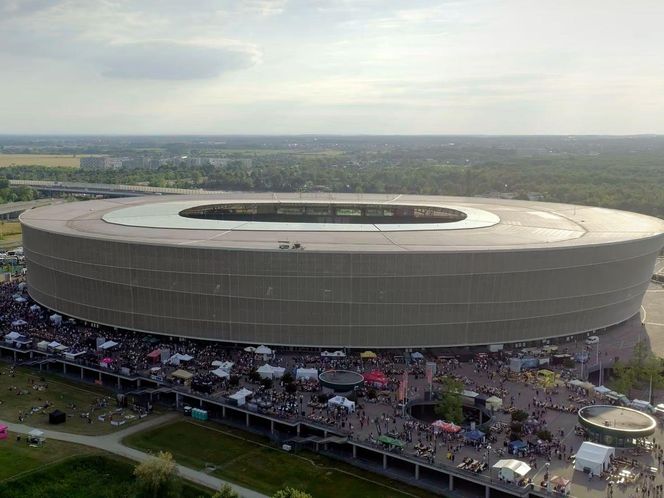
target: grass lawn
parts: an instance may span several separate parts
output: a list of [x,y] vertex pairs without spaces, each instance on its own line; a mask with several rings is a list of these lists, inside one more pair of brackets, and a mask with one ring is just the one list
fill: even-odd
[[144,451],[166,450],[172,453],[178,463],[201,471],[209,463],[217,467],[212,474],[218,477],[269,495],[284,487],[289,486],[307,491],[317,498],[348,496],[359,496],[366,498],[418,496],[423,497],[434,496],[426,492],[315,454],[311,452],[304,452],[294,455],[269,447],[264,439],[248,433],[224,427],[204,426],[184,420],[132,435],[124,440],[125,444]]
[[0,167],[19,166],[40,166],[63,167],[80,167],[80,158],[85,156],[60,155],[48,154],[0,154]]
[[[0,496],[5,498],[130,498],[135,495],[134,488],[133,465],[126,461],[102,455],[77,456],[57,464],[52,465],[23,477],[0,483]],[[211,497],[211,492],[188,483],[183,483],[181,498],[188,498]]]
[[[9,375],[10,367],[5,364],[0,364],[0,419],[15,423],[19,422],[19,411],[25,415],[22,423],[29,426],[89,435],[105,434],[119,429],[109,423],[111,421],[101,422],[96,419],[98,415],[111,413],[116,407],[115,397],[113,393],[101,387],[75,383],[56,376],[43,374],[44,381],[42,381],[39,372],[26,368],[16,368],[13,376]],[[58,408],[68,414],[67,422],[55,426],[48,423],[48,413]],[[107,407],[91,410],[98,401],[107,397]],[[92,423],[88,423],[80,414],[86,412],[91,412]],[[32,414],[33,407],[44,406],[47,400],[51,405]],[[47,386],[42,390],[34,390],[29,381],[33,381],[34,385]],[[133,420],[120,427],[125,429]],[[72,408],[73,403],[77,408]]]
[[89,455],[99,453],[96,449],[84,446],[48,439],[43,447],[35,448],[29,447],[23,435],[20,441],[16,441],[16,434],[10,432],[8,440],[0,440],[0,481],[33,471],[38,468],[77,455]]
[[22,234],[21,226],[19,220],[13,221],[0,221],[0,249],[14,248],[21,244]]

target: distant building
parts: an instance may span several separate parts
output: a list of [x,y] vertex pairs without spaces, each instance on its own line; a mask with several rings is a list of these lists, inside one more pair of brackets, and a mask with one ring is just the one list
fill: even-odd
[[101,170],[118,169],[122,167],[123,161],[121,158],[115,158],[104,156],[95,156],[91,157],[80,157],[80,165],[81,169],[94,170]]

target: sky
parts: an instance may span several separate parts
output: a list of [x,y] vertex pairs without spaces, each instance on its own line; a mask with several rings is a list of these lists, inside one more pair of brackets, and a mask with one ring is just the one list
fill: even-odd
[[664,2],[645,0],[402,0],[0,0],[0,134],[615,134],[664,133]]

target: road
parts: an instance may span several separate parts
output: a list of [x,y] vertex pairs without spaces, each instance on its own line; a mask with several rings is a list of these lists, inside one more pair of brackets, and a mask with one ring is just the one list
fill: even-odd
[[[43,429],[45,439],[52,439],[79,444],[100,449],[116,455],[136,461],[141,462],[151,458],[150,454],[122,445],[122,440],[129,435],[171,422],[179,417],[176,412],[156,417],[122,430],[105,435],[97,436],[89,436]],[[225,484],[229,484],[241,496],[245,498],[267,498],[265,495],[220,479],[203,472],[192,469],[178,464],[177,469],[180,475],[186,479],[200,485],[217,490]],[[0,421],[7,426],[12,433],[26,434],[35,428],[26,425],[13,423],[6,421]],[[182,444],[188,444],[184,440]]]

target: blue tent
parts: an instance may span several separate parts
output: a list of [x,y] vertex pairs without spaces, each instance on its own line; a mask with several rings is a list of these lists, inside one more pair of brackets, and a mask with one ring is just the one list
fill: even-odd
[[471,431],[467,431],[464,435],[464,436],[467,440],[474,441],[479,441],[483,439],[485,435],[486,434],[481,431],[476,429]]
[[515,454],[519,452],[519,451],[527,448],[528,447],[527,443],[521,440],[517,440],[510,442],[508,446],[508,452],[511,454]]

